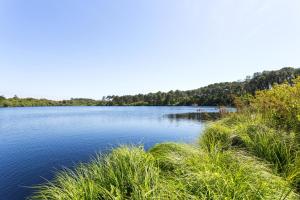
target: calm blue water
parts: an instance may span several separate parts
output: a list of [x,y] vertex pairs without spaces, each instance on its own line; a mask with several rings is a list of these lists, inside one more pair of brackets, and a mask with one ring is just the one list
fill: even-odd
[[[56,171],[64,167],[71,167],[80,162],[87,162],[96,152],[105,152],[109,150],[113,147],[122,144],[144,144],[146,149],[159,142],[170,141],[177,141],[192,142],[197,138],[203,128],[203,124],[200,122],[183,120],[171,120],[163,115],[169,114],[193,112],[200,108],[190,107],[37,107],[33,108],[0,108],[0,200],[20,200],[31,194],[32,190],[28,187],[44,182],[45,179],[51,179]],[[215,110],[213,108],[203,108],[209,111]]]

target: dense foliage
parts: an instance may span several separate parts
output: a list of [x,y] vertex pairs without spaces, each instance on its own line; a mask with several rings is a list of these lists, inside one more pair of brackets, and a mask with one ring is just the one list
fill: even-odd
[[143,105],[147,106],[154,105],[152,106],[175,105],[198,105],[207,106],[224,105],[226,106],[234,104],[234,98],[250,93],[253,94],[258,90],[269,89],[274,83],[280,84],[286,81],[290,83],[293,78],[297,77],[300,73],[300,69],[290,68],[282,68],[281,70],[273,71],[265,71],[261,73],[256,73],[251,77],[247,77],[244,81],[228,82],[212,84],[198,89],[185,91],[178,91],[180,90],[165,92],[160,92],[154,93],[133,95],[117,96],[114,95],[105,97],[101,100],[83,99],[85,98],[77,99],[73,99],[60,101],[56,101],[44,99],[40,99],[26,98],[22,99],[17,97],[5,99],[6,98],[0,96],[0,107],[29,106],[101,106],[105,105],[112,106],[118,105],[121,106],[125,105],[134,106],[138,106]]
[[268,120],[271,125],[274,125],[278,128],[283,128],[289,131],[295,131],[300,132],[300,76],[296,79],[292,81],[291,80],[292,86],[288,83],[286,83],[279,85],[275,85],[272,90],[268,90],[258,91],[255,97],[251,102],[252,108],[256,110],[263,115],[264,118]]
[[255,73],[252,77],[248,77],[243,81],[230,82],[218,83],[213,84],[193,90],[183,91],[178,90],[165,93],[164,92],[150,93],[145,95],[141,94],[137,95],[115,96],[109,96],[105,98],[108,100],[109,105],[153,105],[157,106],[162,105],[199,105],[204,106],[229,105],[233,105],[235,97],[238,97],[249,93],[254,94],[258,90],[270,89],[273,84],[280,84],[286,81],[290,82],[291,80],[300,75],[300,68],[293,68],[287,67],[279,70],[273,71],[265,71],[261,73]]

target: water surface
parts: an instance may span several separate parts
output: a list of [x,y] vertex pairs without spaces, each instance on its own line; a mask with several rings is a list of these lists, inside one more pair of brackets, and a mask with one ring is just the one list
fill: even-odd
[[[203,123],[198,121],[185,119],[175,119],[165,117],[170,114],[196,112],[199,107],[36,107],[32,108],[0,108],[0,200],[20,200],[31,194],[32,190],[28,187],[44,182],[44,180],[53,178],[53,174],[59,169],[63,167],[72,167],[79,162],[87,162],[95,153],[108,151],[113,147],[123,144],[143,144],[147,150],[156,143],[168,141],[193,142],[198,136],[203,128]],[[205,106],[204,111],[215,111],[215,108]]]

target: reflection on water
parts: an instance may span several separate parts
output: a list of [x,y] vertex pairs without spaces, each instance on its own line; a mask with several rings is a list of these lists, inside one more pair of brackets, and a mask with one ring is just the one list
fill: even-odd
[[221,114],[218,112],[195,112],[191,113],[187,113],[173,114],[169,114],[165,116],[169,119],[171,120],[169,121],[176,121],[187,120],[191,120],[200,122],[205,121],[211,121],[216,120],[221,118]]
[[202,107],[202,108],[197,109],[196,112],[178,113],[172,114],[168,114],[164,116],[169,119],[171,122],[175,121],[190,120],[202,123],[202,122],[207,121],[212,121],[217,120],[231,112],[235,112],[237,110],[234,108],[229,108],[223,107],[219,108],[215,107],[209,109],[205,108]]

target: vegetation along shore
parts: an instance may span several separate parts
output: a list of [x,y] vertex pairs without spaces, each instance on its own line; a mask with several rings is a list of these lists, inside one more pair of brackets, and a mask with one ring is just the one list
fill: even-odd
[[268,89],[275,83],[280,84],[286,81],[291,82],[292,79],[300,75],[300,68],[295,68],[287,67],[279,70],[271,71],[266,71],[259,73],[254,73],[252,77],[246,77],[246,80],[241,81],[217,83],[196,89],[185,91],[178,91],[180,90],[165,92],[159,92],[146,94],[130,95],[120,96],[112,95],[103,97],[102,100],[97,100],[82,98],[75,98],[68,100],[55,101],[53,100],[28,98],[19,98],[16,96],[12,98],[6,98],[0,95],[0,107],[17,107],[40,106],[189,106],[193,105],[206,106],[230,106],[234,105],[234,98],[248,94],[253,94],[258,90]]
[[91,163],[81,164],[74,170],[66,170],[59,172],[54,180],[34,188],[36,192],[30,199],[52,200],[57,199],[65,200],[88,199],[134,199],[138,200],[143,199],[299,199],[300,185],[300,78],[273,85],[272,89],[257,91],[255,95],[245,95],[235,100],[238,109],[238,113],[230,113],[219,121],[210,123],[196,144],[170,143],[157,144],[147,152],[142,147],[122,146],[113,150],[108,155],[98,155]]

